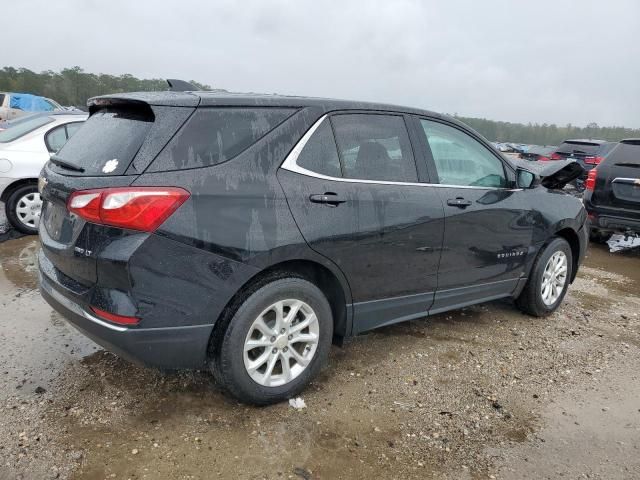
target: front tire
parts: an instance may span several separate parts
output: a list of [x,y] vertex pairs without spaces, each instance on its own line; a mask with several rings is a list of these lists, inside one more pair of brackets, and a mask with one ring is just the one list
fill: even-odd
[[36,184],[26,184],[19,187],[12,191],[7,200],[5,207],[5,213],[11,225],[22,233],[34,235],[38,233],[38,228],[42,203]]
[[333,320],[330,305],[323,293],[315,285],[301,278],[285,278],[270,282],[249,293],[228,323],[213,333],[211,371],[224,389],[242,402],[259,405],[264,405],[279,402],[297,395],[317,374],[326,362],[329,353],[333,331]]
[[524,289],[516,300],[516,304],[523,312],[536,317],[543,317],[551,314],[560,306],[566,293],[572,274],[573,265],[571,248],[566,240],[556,237],[541,251],[534,263],[527,283]]

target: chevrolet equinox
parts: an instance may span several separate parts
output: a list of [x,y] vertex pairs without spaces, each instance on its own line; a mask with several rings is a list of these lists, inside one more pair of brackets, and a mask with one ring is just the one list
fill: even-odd
[[203,92],[154,92],[97,97],[89,101],[90,118],[44,168],[38,184],[44,204],[39,229],[42,247],[38,257],[42,296],[78,329],[110,351],[136,362],[165,369],[208,367],[225,390],[246,403],[268,404],[297,395],[326,363],[331,344],[371,329],[495,299],[512,298],[525,313],[542,318],[558,308],[584,257],[588,236],[585,211],[580,200],[562,192],[562,186],[582,174],[581,166],[570,160],[521,166],[503,157],[486,140],[457,120],[425,110],[377,104],[309,98]]

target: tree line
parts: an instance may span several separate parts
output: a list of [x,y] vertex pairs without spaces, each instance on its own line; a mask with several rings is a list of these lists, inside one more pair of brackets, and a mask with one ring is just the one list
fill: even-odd
[[617,141],[627,138],[640,138],[640,129],[634,129],[616,126],[608,127],[600,127],[595,123],[591,123],[584,127],[580,127],[569,124],[562,126],[545,123],[541,124],[533,123],[523,124],[489,120],[485,119],[455,116],[461,121],[469,125],[490,140],[500,142],[508,142],[541,145],[559,145],[563,140],[572,138],[595,139]]
[[[57,71],[48,70],[38,73],[25,68],[3,67],[0,71],[0,91],[31,93],[51,98],[66,106],[84,107],[88,98],[104,94],[137,91],[167,90],[167,85],[165,79],[140,79],[128,74],[121,75],[97,74],[85,72],[81,67],[75,66]],[[640,138],[640,129],[633,129],[622,127],[601,127],[592,122],[585,127],[579,127],[569,124],[562,126],[551,124],[526,124],[497,121],[479,118],[455,116],[466,123],[490,140],[500,142],[509,142],[544,145],[557,145],[567,138],[595,138],[614,141],[632,137]],[[211,86],[191,80],[190,83],[203,90],[212,90]]]
[[[120,75],[98,74],[85,72],[82,68],[76,66],[63,69],[58,72],[50,70],[37,73],[25,68],[4,67],[0,71],[0,91],[30,93],[50,98],[65,106],[85,107],[88,98],[105,94],[138,91],[148,91],[167,90],[167,82],[163,79],[139,79],[129,74]],[[211,90],[210,86],[193,81],[189,82],[202,90]]]

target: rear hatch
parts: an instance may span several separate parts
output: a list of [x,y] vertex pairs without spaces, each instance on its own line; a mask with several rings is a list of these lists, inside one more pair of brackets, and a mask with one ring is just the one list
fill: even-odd
[[591,203],[598,206],[615,209],[627,216],[631,215],[635,218],[640,218],[640,138],[631,140],[624,140],[616,147],[599,167],[594,191],[591,197]]
[[589,170],[599,164],[610,150],[616,145],[615,142],[607,142],[599,140],[566,140],[559,146],[551,158],[552,160],[573,159],[577,161],[585,170]]
[[[97,99],[90,103],[90,117],[79,130],[51,160],[43,169],[40,187],[43,203],[40,226],[40,234],[44,256],[41,260],[41,268],[69,289],[79,294],[97,282],[101,254],[107,250],[113,239],[125,236],[146,237],[146,234],[89,223],[69,211],[67,206],[70,195],[75,191],[100,188],[129,186],[139,176],[191,114],[198,102],[197,97],[192,96],[193,106],[179,107],[164,105],[153,105],[130,97],[122,98]],[[111,252],[108,256],[112,258],[119,252]]]

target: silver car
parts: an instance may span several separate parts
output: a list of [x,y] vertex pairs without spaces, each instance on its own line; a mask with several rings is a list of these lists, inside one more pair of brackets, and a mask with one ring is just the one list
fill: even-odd
[[41,202],[37,186],[38,177],[43,166],[66,142],[80,127],[87,117],[87,113],[55,112],[48,115],[36,115],[9,128],[0,132],[0,201],[5,202],[5,213],[12,226],[24,233],[36,235],[40,216]]

